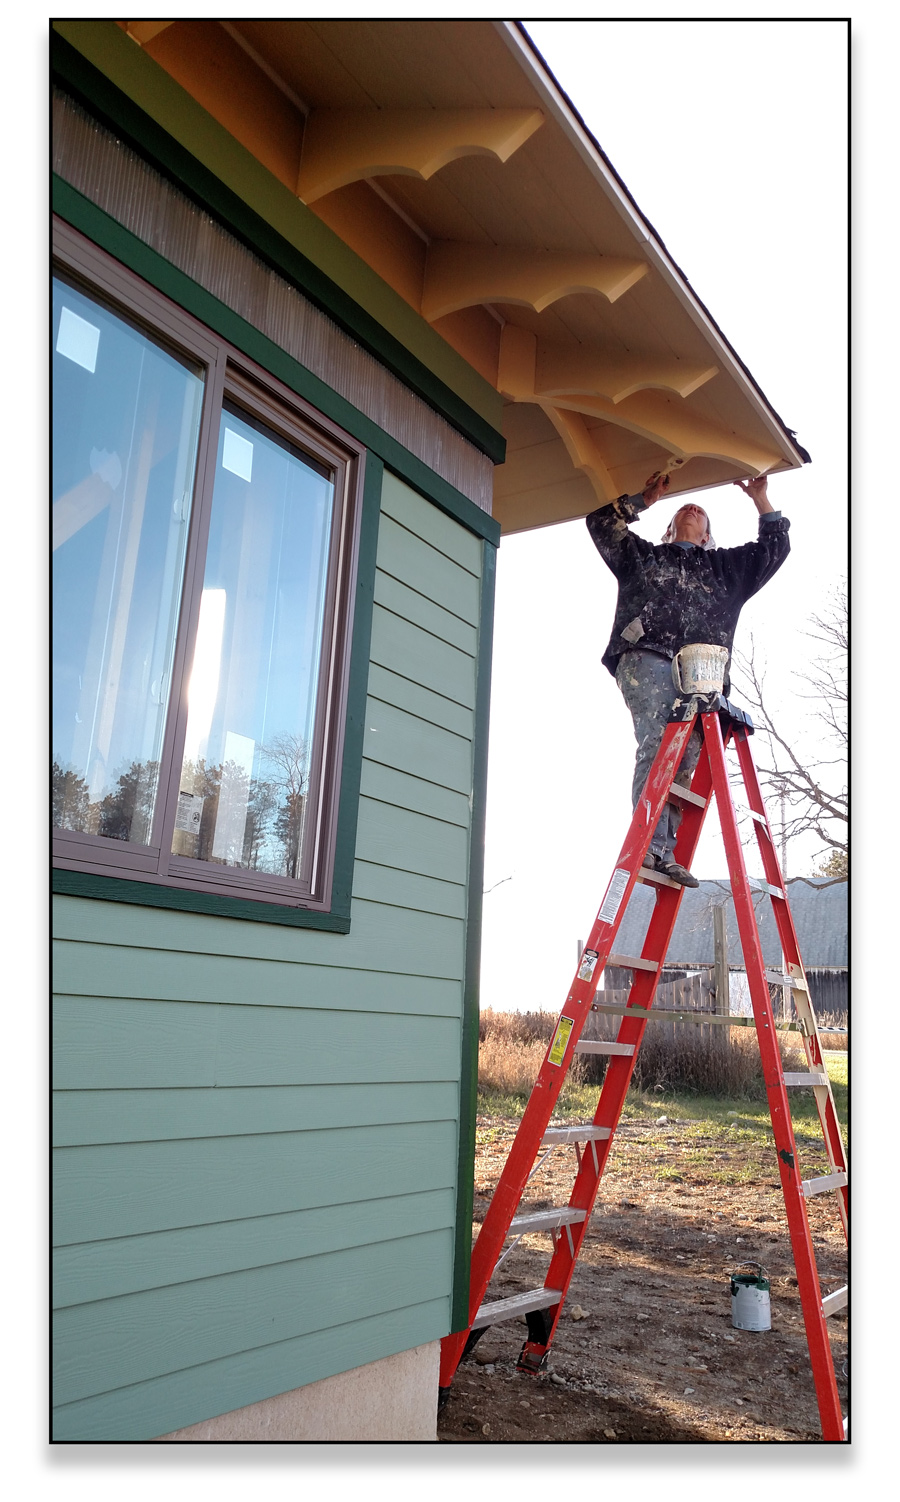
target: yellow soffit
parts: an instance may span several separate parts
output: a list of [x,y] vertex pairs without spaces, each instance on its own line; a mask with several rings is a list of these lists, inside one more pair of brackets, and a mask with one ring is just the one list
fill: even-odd
[[718,366],[714,364],[691,364],[670,354],[607,353],[600,349],[590,350],[581,346],[573,350],[538,345],[535,362],[534,391],[536,397],[544,399],[576,395],[598,396],[617,404],[641,390],[657,388],[686,398],[718,374]]
[[311,111],[304,130],[302,156],[296,191],[301,200],[308,204],[355,181],[386,175],[407,175],[426,180],[448,163],[466,155],[491,155],[503,163],[542,125],[544,116],[538,109],[408,109],[355,110],[321,109]]

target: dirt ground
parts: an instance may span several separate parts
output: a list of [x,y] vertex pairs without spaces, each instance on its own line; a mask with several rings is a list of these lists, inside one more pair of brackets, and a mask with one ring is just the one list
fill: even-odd
[[[818,1412],[780,1185],[772,1153],[704,1133],[703,1123],[661,1119],[621,1123],[546,1368],[535,1376],[515,1370],[526,1331],[524,1318],[491,1327],[459,1366],[438,1422],[438,1441],[446,1443],[601,1443],[640,1444],[768,1442],[821,1442]],[[732,1325],[729,1274],[746,1258],[764,1264],[771,1282],[771,1330],[743,1332]],[[847,1282],[846,1245],[832,1194],[807,1202],[823,1294]],[[474,1220],[482,1220],[516,1129],[516,1122],[478,1118]],[[525,1236],[494,1277],[488,1296],[502,1297],[543,1284],[551,1248],[549,1234]],[[575,1171],[574,1151],[559,1148],[528,1186],[528,1204],[536,1208],[567,1203]],[[828,1320],[839,1390],[846,1415],[848,1382],[847,1309]]]

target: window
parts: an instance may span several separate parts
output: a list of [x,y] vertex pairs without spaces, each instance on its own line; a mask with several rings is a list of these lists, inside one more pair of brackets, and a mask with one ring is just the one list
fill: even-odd
[[330,896],[363,462],[361,446],[230,346],[71,232],[63,231],[53,287],[53,811],[55,860],[63,867],[325,910]]

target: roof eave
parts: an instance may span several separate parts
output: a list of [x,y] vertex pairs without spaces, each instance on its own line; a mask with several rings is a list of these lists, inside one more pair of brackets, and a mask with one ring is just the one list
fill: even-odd
[[716,349],[720,359],[750,401],[789,462],[796,467],[811,462],[809,453],[797,442],[793,431],[787,427],[693,288],[602,149],[573,103],[557,80],[521,21],[497,21],[493,24],[530,78],[546,109],[566,135],[606,195],[644,247],[646,256],[698,327]]

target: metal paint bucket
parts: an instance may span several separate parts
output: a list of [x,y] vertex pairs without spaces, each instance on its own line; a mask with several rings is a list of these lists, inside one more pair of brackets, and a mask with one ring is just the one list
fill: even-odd
[[733,1328],[751,1331],[765,1331],[771,1329],[770,1288],[767,1271],[759,1263],[747,1262],[738,1265],[742,1267],[752,1267],[758,1270],[757,1274],[747,1273],[731,1273],[730,1284]]
[[675,687],[684,695],[722,693],[729,652],[726,648],[708,644],[697,643],[684,645],[672,660],[672,676]]

